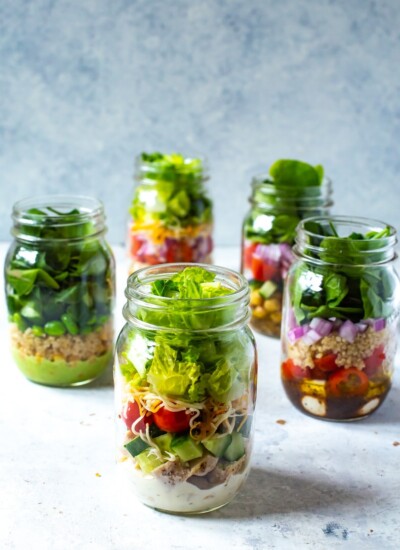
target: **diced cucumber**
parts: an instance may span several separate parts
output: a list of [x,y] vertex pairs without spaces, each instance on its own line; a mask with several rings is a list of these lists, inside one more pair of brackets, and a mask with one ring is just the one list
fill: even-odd
[[232,437],[231,434],[227,434],[221,437],[214,437],[208,440],[203,442],[204,447],[216,457],[222,457],[227,449],[230,445],[232,441]]
[[156,468],[162,465],[164,462],[157,457],[156,455],[151,452],[151,449],[147,449],[135,457],[143,473],[148,474],[152,472]]
[[129,453],[134,457],[141,453],[142,452],[147,448],[150,446],[138,436],[126,444],[124,446]]
[[171,452],[171,444],[173,439],[173,435],[170,433],[166,433],[164,434],[159,436],[153,439],[154,442],[159,448],[162,452]]
[[277,289],[278,288],[277,284],[272,281],[266,281],[261,287],[259,290],[260,295],[265,299],[269,299],[274,293]]
[[225,451],[223,457],[232,462],[237,460],[242,457],[245,453],[245,449],[244,440],[243,436],[239,432],[234,432],[230,435],[232,435],[232,440],[230,444]]
[[173,453],[177,455],[182,461],[186,462],[192,460],[196,458],[200,458],[203,454],[203,449],[202,445],[194,441],[191,437],[187,435],[181,436],[175,436],[171,444],[171,448]]

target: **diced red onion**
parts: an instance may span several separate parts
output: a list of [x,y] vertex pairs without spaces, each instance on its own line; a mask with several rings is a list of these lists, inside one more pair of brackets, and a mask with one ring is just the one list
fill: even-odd
[[386,320],[383,318],[378,318],[376,319],[371,319],[365,320],[365,323],[372,327],[373,330],[377,332],[384,329],[386,326]]
[[322,337],[319,333],[312,329],[310,329],[302,338],[302,342],[303,342],[308,345],[312,345],[319,341]]
[[303,326],[299,326],[289,330],[288,334],[288,338],[291,343],[293,343],[297,340],[302,337],[306,334],[308,330],[308,326],[304,325]]
[[316,317],[311,321],[310,326],[310,328],[315,330],[317,333],[321,335],[321,337],[327,336],[332,331],[332,327],[333,325],[330,321],[317,317]]
[[260,259],[268,263],[279,264],[281,257],[281,253],[279,245],[274,244],[266,245],[262,244],[258,244],[255,249],[254,254],[256,256]]
[[297,324],[293,308],[291,307],[289,307],[287,313],[287,321],[288,329],[290,330],[297,327]]
[[368,328],[368,324],[362,322],[358,322],[357,324],[356,322],[356,326],[358,330],[358,332],[363,333]]
[[292,247],[287,243],[281,243],[277,246],[279,246],[280,252],[283,260],[285,260],[287,264],[291,265],[293,263],[294,259],[294,255],[292,249]]
[[358,329],[356,325],[351,321],[350,320],[347,320],[340,326],[339,330],[339,336],[350,343],[353,343],[358,333]]

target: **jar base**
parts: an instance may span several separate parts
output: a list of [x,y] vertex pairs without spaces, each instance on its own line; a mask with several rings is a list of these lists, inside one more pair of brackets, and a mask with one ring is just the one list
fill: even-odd
[[112,363],[113,353],[109,352],[105,354],[86,361],[76,361],[72,362],[60,361],[52,361],[24,355],[16,349],[12,349],[12,353],[15,363],[24,376],[31,382],[41,385],[53,387],[74,387],[88,384],[99,377]]

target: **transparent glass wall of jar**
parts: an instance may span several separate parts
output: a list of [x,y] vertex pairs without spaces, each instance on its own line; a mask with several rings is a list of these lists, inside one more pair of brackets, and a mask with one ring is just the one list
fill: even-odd
[[11,334],[11,348],[14,359],[21,372],[30,380],[47,385],[62,386],[79,385],[91,381],[112,364],[113,332],[112,312],[115,292],[114,275],[114,261],[111,250],[104,239],[106,228],[102,204],[93,198],[74,196],[53,196],[49,195],[22,200],[14,205],[12,216],[14,224],[12,231],[14,238],[5,260],[5,288]]
[[281,328],[283,289],[286,276],[293,259],[292,246],[294,242],[296,226],[301,219],[316,215],[328,214],[332,204],[331,195],[331,182],[327,178],[323,179],[320,185],[296,188],[287,184],[277,186],[269,173],[254,178],[252,182],[251,208],[244,220],[242,234],[241,270],[249,282],[251,290],[251,298],[250,302],[252,311],[251,325],[256,331],[268,336],[279,337]]
[[316,217],[299,223],[294,252],[297,259],[290,271],[285,291],[284,316],[282,340],[283,352],[281,372],[283,385],[287,395],[294,406],[308,415],[327,420],[353,420],[368,416],[382,404],[390,390],[396,349],[399,311],[399,280],[394,268],[396,235],[395,229],[378,221],[360,218],[338,217]]
[[117,460],[119,472],[132,491],[144,504],[168,512],[189,514],[206,512],[223,506],[235,496],[248,474],[252,446],[257,364],[254,338],[247,324],[249,316],[249,291],[245,279],[237,273],[223,268],[202,266],[190,267],[186,264],[168,264],[141,270],[130,276],[126,292],[127,302],[123,311],[127,322],[118,338],[115,368],[115,389],[118,449]]
[[191,262],[210,263],[213,248],[212,233],[213,224],[212,211],[212,203],[208,196],[205,184],[209,177],[207,164],[204,159],[188,157],[178,154],[143,153],[136,158],[135,169],[136,188],[130,210],[131,217],[128,233],[128,254],[130,261],[130,273],[145,266],[171,262]]

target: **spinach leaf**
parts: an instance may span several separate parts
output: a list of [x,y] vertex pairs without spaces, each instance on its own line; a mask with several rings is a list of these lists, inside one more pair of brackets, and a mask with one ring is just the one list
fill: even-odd
[[[114,265],[110,250],[98,238],[78,239],[77,237],[93,230],[91,222],[80,222],[80,211],[76,209],[63,213],[50,207],[42,210],[32,209],[26,214],[27,218],[32,217],[34,233],[44,239],[31,243],[24,243],[17,241],[10,250],[7,258],[5,271],[7,306],[10,314],[21,329],[32,327],[39,333],[46,323],[51,322],[59,323],[60,333],[64,333],[60,327],[65,325],[65,329],[71,334],[86,333],[95,330],[106,322],[111,315],[114,287]],[[70,242],[68,237],[72,234],[74,238]]]

